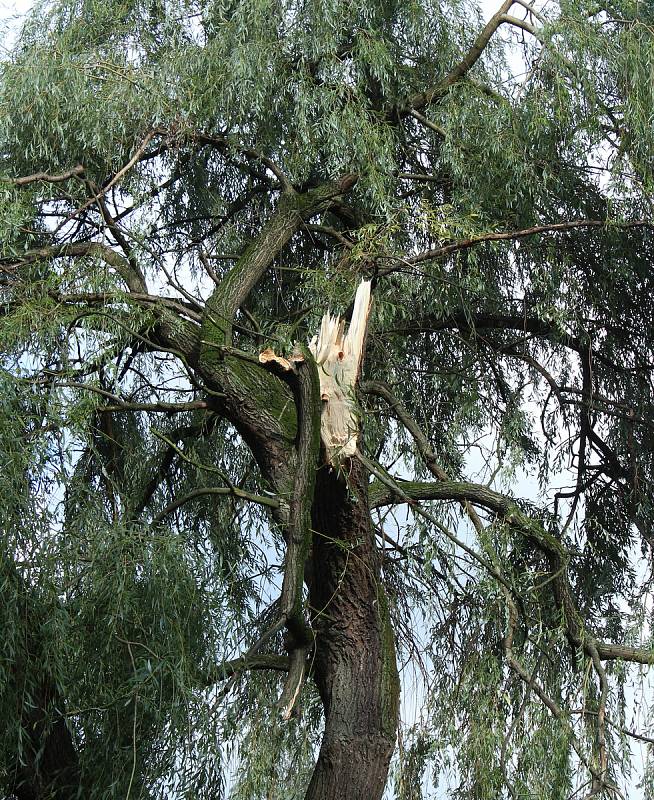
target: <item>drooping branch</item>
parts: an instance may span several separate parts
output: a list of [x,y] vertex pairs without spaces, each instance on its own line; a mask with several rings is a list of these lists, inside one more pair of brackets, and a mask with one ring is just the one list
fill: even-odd
[[[405,427],[412,437],[425,464],[431,473],[440,481],[448,481],[449,477],[440,465],[428,439],[415,420],[401,402],[393,393],[387,384],[377,381],[363,382],[360,387],[363,392],[379,396],[385,400],[400,423]],[[467,500],[461,504],[479,534],[482,530],[482,524],[475,510]]]
[[289,517],[286,533],[287,546],[281,597],[281,608],[289,638],[290,664],[289,675],[278,703],[283,719],[289,719],[292,714],[304,680],[307,655],[313,644],[313,633],[304,616],[303,599],[304,571],[312,541],[311,511],[320,443],[320,386],[316,364],[307,349],[297,354],[303,357],[294,361],[295,384],[294,391],[298,423],[295,472],[288,513]]
[[560,541],[545,529],[540,522],[524,513],[513,499],[483,485],[466,482],[447,482],[427,483],[404,481],[395,478],[384,481],[377,470],[377,479],[369,487],[371,508],[394,504],[407,503],[411,505],[430,500],[456,501],[460,502],[467,501],[494,513],[523,536],[545,556],[549,563],[551,583],[557,605],[561,610],[566,627],[566,632],[571,645],[589,651],[594,646],[601,660],[622,660],[649,665],[654,664],[654,651],[605,642],[596,639],[586,630],[567,576],[568,553]]
[[502,643],[505,658],[511,670],[518,675],[528,688],[533,690],[544,705],[566,730],[573,748],[580,760],[592,775],[593,782],[598,781],[603,785],[603,781],[600,770],[589,761],[579,740],[567,719],[564,711],[558,703],[546,692],[544,688],[525,668],[517,659],[513,650],[513,640],[518,621],[518,609],[509,592],[504,591],[504,595],[508,611],[508,621],[506,634]]
[[620,222],[616,220],[579,219],[571,221],[556,223],[547,223],[513,231],[491,232],[455,241],[443,246],[412,255],[401,257],[390,255],[377,257],[383,260],[389,259],[394,262],[391,266],[381,268],[378,273],[380,277],[395,272],[404,271],[409,267],[431,260],[439,258],[489,242],[517,240],[541,234],[562,232],[567,230],[595,228],[616,228],[625,229],[654,228],[654,222],[648,219],[644,219]]

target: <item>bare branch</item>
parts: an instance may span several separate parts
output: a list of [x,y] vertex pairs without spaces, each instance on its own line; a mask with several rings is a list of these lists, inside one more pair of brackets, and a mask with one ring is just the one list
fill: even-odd
[[153,524],[160,522],[163,518],[176,510],[188,502],[199,497],[212,495],[221,496],[232,496],[242,500],[265,506],[272,508],[279,508],[279,501],[274,498],[256,495],[247,492],[235,486],[229,487],[209,487],[195,490],[174,501],[153,518]]
[[111,188],[119,182],[135,164],[141,160],[150,141],[158,134],[163,132],[159,129],[155,128],[147,133],[140,145],[136,149],[131,157],[127,162],[102,188],[102,189],[87,201],[79,208],[67,216],[65,221],[69,221],[78,216],[88,208],[101,200]]
[[88,391],[99,395],[111,401],[113,405],[103,406],[97,409],[98,413],[112,412],[120,410],[129,411],[145,411],[175,413],[209,408],[209,404],[205,401],[194,401],[183,403],[170,403],[164,402],[144,403],[132,402],[99,387],[80,382],[68,381],[59,381],[52,383],[48,380],[47,384],[53,388],[67,388]]
[[654,221],[645,219],[621,222],[612,220],[580,219],[566,222],[544,224],[507,232],[493,232],[456,241],[446,245],[411,256],[380,256],[376,258],[395,260],[396,265],[380,269],[378,274],[381,276],[402,270],[409,266],[442,257],[489,242],[516,240],[540,234],[587,228],[618,228],[623,229],[654,228]]
[[79,177],[84,173],[84,168],[81,164],[76,166],[64,173],[54,175],[43,172],[36,173],[32,175],[24,176],[18,178],[0,177],[0,182],[12,183],[16,186],[22,186],[37,182],[58,183],[63,182],[72,178]]
[[423,115],[417,110],[414,109],[410,111],[410,116],[414,117],[418,121],[423,125],[436,133],[443,138],[446,138],[447,133],[445,129],[437,125],[431,121]]
[[535,9],[533,5],[528,2],[528,0],[514,0],[514,4],[521,5],[529,14],[542,23],[545,23],[545,17]]
[[75,243],[54,245],[31,249],[22,254],[19,260],[14,263],[21,264],[31,263],[45,259],[92,256],[100,258],[115,270],[124,281],[130,291],[143,294],[148,294],[140,275],[135,273],[133,268],[128,259],[123,256],[107,245],[99,242],[77,242]]
[[502,23],[507,23],[526,31],[537,39],[542,42],[542,38],[536,28],[531,24],[526,21],[508,14],[503,14],[500,21]]

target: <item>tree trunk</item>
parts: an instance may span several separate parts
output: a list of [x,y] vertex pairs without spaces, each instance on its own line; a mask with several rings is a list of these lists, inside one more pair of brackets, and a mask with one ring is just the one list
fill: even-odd
[[308,578],[316,642],[314,673],[325,711],[325,729],[321,750],[304,800],[379,800],[383,794],[396,736],[399,700],[399,682],[387,599],[380,581],[380,559],[369,514],[367,494],[367,476],[359,461],[352,460],[347,474],[324,467],[318,471],[312,514],[314,532],[312,558]]
[[48,659],[43,651],[41,631],[52,610],[37,599],[6,553],[0,551],[0,585],[4,585],[5,593],[3,601],[16,605],[16,615],[20,626],[12,644],[13,664],[9,674],[9,685],[2,688],[18,699],[15,712],[22,726],[22,742],[17,740],[11,758],[15,765],[5,779],[10,795],[18,800],[73,800],[80,796],[80,774],[77,751],[63,714],[64,703],[54,679],[47,669]]
[[20,758],[16,757],[15,785],[11,788],[17,800],[74,800],[80,796],[80,777],[77,752],[64,719],[56,709],[62,706],[62,700],[48,683],[44,682],[38,699],[32,698],[38,704],[26,711],[22,709],[26,734],[23,755],[24,764],[20,764]]

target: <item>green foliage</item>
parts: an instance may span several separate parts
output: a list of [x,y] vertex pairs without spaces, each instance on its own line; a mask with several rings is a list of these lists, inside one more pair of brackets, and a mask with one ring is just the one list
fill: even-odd
[[[267,344],[284,354],[316,333],[324,311],[344,314],[362,277],[373,279],[374,297],[363,378],[386,382],[425,434],[440,469],[450,477],[531,495],[516,514],[533,519],[532,535],[485,509],[477,532],[455,503],[422,504],[432,516],[389,508],[373,511],[373,522],[400,542],[383,550],[384,589],[389,593],[405,697],[414,691],[420,711],[408,710],[394,765],[397,800],[424,798],[571,797],[599,759],[599,678],[590,654],[571,640],[542,539],[566,555],[565,573],[588,636],[652,649],[649,586],[654,515],[652,197],[654,20],[648,4],[629,0],[548,4],[533,22],[539,36],[504,25],[462,79],[447,82],[484,25],[469,2],[369,0],[59,0],[36,5],[0,72],[0,621],[4,645],[0,658],[0,792],[30,759],[29,727],[18,710],[42,707],[44,685],[51,694],[46,728],[63,718],[79,757],[83,797],[293,798],[303,796],[321,736],[321,705],[309,685],[302,691],[300,718],[281,723],[274,707],[282,681],[276,674],[238,673],[230,684],[216,679],[220,664],[245,652],[274,622],[284,549],[280,518],[242,497],[271,498],[297,423],[292,392],[251,363]],[[301,195],[354,172],[357,186],[301,225],[233,319],[209,320],[217,331],[233,330],[233,354],[217,348],[209,360],[284,431],[263,457],[251,426],[232,427],[233,408],[201,369],[199,331],[211,293],[237,280],[233,266],[273,213],[287,182]],[[388,404],[362,395],[363,446],[401,480],[436,480],[436,472]],[[606,663],[608,780],[630,788],[631,669]],[[520,606],[511,651],[533,684],[510,668],[508,597]],[[646,797],[654,780],[650,754],[642,780]],[[435,88],[435,97],[409,112],[414,97]],[[107,249],[65,251],[91,242]],[[278,635],[270,652],[286,652]],[[542,695],[562,710],[553,716]]]

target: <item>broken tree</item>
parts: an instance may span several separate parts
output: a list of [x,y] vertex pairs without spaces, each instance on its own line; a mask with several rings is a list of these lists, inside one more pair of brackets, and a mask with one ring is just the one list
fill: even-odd
[[[285,3],[254,0],[151,3],[59,0],[36,8],[0,78],[0,616],[4,644],[0,660],[0,796],[20,800],[181,797],[283,800],[413,799],[449,773],[461,798],[517,797],[545,785],[549,797],[629,795],[632,786],[624,737],[647,738],[624,689],[634,671],[654,662],[648,625],[653,506],[652,372],[653,354],[651,193],[654,152],[648,67],[653,57],[652,22],[642,4],[502,4],[485,24],[457,2]],[[515,88],[502,55],[504,35],[519,33],[530,69]],[[515,477],[538,477],[538,494]]]

